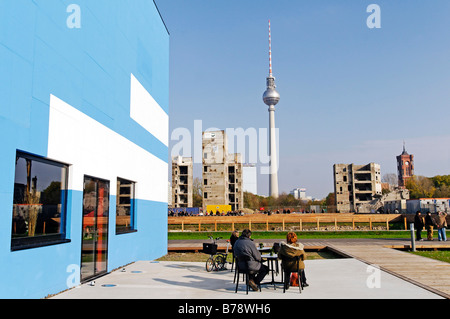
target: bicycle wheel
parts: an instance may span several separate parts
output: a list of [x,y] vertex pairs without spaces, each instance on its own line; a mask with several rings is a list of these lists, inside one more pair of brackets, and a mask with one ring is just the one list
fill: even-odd
[[215,259],[215,263],[216,263],[217,270],[222,270],[226,268],[226,260],[224,255],[217,255]]
[[211,258],[210,256],[206,262],[206,271],[209,272],[213,271],[215,267],[215,263],[214,258],[212,255]]

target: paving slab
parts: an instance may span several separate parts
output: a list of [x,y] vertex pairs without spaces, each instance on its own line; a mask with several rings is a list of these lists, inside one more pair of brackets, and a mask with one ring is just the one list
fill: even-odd
[[283,299],[287,300],[296,299],[443,299],[438,295],[391,274],[371,267],[365,263],[353,258],[340,259],[306,260],[306,272],[307,280],[310,286],[305,288],[300,295],[298,287],[292,287],[284,293],[281,285],[274,287],[270,285],[264,285],[261,292],[250,291],[246,294],[245,285],[240,285],[239,290],[235,294],[234,273],[230,271],[213,272],[209,273],[205,271],[205,264],[196,262],[169,262],[139,261],[125,267],[124,271],[118,270],[95,280],[95,285],[86,283],[54,296],[50,299],[175,299],[198,300],[204,299],[219,300],[246,300],[263,299],[268,300]]

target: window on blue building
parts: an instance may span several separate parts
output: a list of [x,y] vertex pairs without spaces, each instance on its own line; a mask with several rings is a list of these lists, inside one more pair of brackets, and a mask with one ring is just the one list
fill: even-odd
[[135,223],[135,182],[119,178],[117,180],[116,210],[116,234],[131,232],[136,230]]
[[68,166],[63,164],[17,151],[16,158],[16,162],[12,220],[12,235],[11,250],[18,250],[65,242],[65,227],[67,199],[67,182]]

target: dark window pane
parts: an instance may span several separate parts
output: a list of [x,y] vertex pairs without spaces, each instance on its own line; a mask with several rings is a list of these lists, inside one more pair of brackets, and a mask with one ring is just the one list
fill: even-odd
[[12,247],[21,243],[14,239],[27,239],[27,244],[45,241],[45,237],[53,237],[59,234],[61,239],[64,232],[63,226],[65,221],[67,166],[24,154],[18,153],[16,157],[16,164],[13,205],[12,238]]
[[135,183],[130,181],[118,178],[117,181],[116,218],[116,233],[122,233],[131,231],[136,230],[134,222],[135,220],[135,200],[134,196],[135,192]]

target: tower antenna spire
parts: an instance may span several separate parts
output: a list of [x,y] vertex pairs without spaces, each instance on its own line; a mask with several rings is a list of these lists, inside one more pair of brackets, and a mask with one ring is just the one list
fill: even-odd
[[269,76],[272,77],[272,51],[271,34],[271,23],[269,18]]

